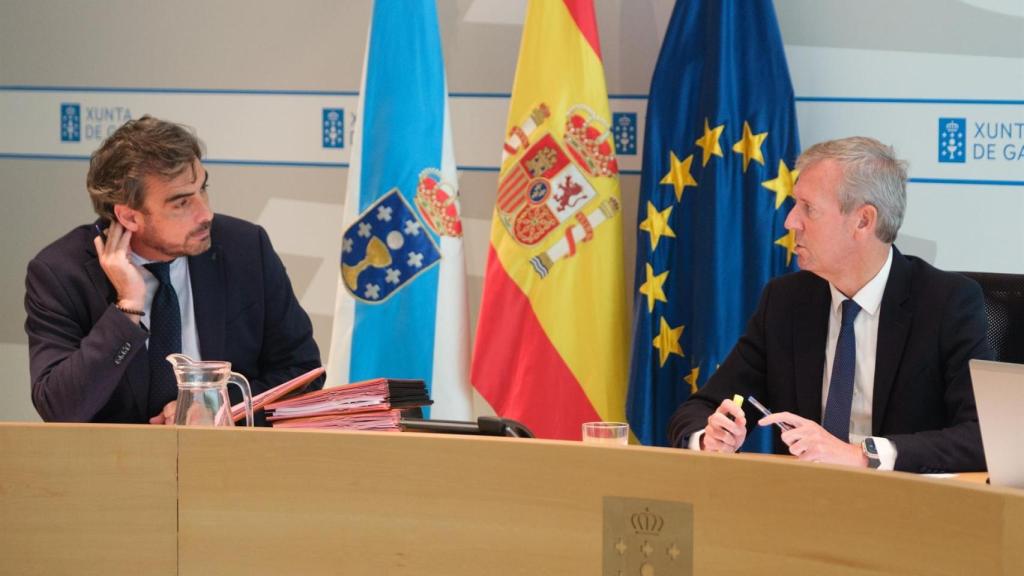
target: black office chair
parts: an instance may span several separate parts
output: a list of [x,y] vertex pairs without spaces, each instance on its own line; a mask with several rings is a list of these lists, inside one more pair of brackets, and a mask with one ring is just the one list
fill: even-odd
[[999,273],[963,272],[961,273],[979,283],[983,291],[988,322],[987,338],[997,361],[1024,364],[1024,275]]

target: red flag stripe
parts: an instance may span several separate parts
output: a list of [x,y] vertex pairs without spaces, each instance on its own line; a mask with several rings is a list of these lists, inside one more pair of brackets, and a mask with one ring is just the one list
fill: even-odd
[[499,198],[506,196],[507,194],[521,189],[526,183],[526,176],[522,171],[517,171],[516,173],[508,177],[505,181],[500,184],[499,191]]
[[511,201],[504,203],[500,205],[503,212],[507,213],[511,212],[517,208],[517,207],[525,202],[525,196],[512,197]]
[[566,6],[577,25],[581,33],[592,47],[599,60],[601,57],[600,44],[593,0],[563,0]]
[[510,204],[517,204],[526,198],[526,194],[524,192],[525,185],[515,192],[518,192],[504,195],[498,198],[497,203],[500,206],[504,207]]
[[526,197],[523,191],[526,187],[527,183],[525,174],[520,172],[508,179],[500,188],[497,203],[503,211],[509,212],[525,201]]
[[[527,298],[503,268],[492,245],[489,253],[486,277],[488,296],[478,322],[477,342],[487,342],[487,359],[474,358],[471,381],[492,406],[504,406],[500,416],[522,421],[539,437],[576,440],[581,438],[580,422],[601,420],[577,380],[550,341],[539,322]],[[531,386],[510,386],[511,382],[530,382]],[[505,320],[503,325],[491,318]]]

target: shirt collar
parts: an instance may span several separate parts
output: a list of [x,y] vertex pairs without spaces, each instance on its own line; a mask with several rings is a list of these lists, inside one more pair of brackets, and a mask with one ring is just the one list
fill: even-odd
[[[863,287],[855,294],[852,298],[862,310],[872,316],[877,315],[888,279],[893,257],[893,249],[890,245],[887,258],[884,264],[877,274]],[[832,301],[831,305],[834,312],[838,313],[842,302],[848,298],[831,283],[829,283]]]
[[[151,263],[156,261],[146,259],[140,256],[129,248],[128,253],[130,260],[145,271],[145,273],[150,274],[149,270],[144,268],[145,264]],[[170,269],[177,269],[185,258],[184,256],[179,256],[170,262]]]

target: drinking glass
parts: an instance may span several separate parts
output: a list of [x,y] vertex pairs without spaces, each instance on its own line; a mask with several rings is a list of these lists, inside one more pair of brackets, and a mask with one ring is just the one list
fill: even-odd
[[629,428],[627,423],[613,422],[587,422],[582,425],[582,442],[590,444],[598,444],[614,446],[624,446],[628,445]]

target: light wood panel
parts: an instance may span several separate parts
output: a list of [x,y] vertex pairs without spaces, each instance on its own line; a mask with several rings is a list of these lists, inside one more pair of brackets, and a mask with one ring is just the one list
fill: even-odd
[[905,474],[845,469],[764,456],[717,456],[654,448],[605,448],[577,443],[402,434],[338,433],[297,431],[182,429],[179,437],[180,574],[300,573],[305,574],[601,574],[602,500],[605,495],[691,502],[694,510],[694,574],[968,574],[1023,574],[1024,568],[1020,547],[1024,533],[1024,493],[961,482],[921,478]]
[[0,423],[0,574],[176,574],[176,547],[176,431],[169,427],[62,425]]
[[762,456],[717,456],[662,449],[588,446],[577,443],[421,435],[258,430],[176,429],[172,427],[0,424],[0,573],[23,574],[446,574],[597,574],[602,571],[602,497],[613,496],[689,502],[694,512],[694,574],[927,574],[1024,575],[1024,492],[959,481],[804,464],[791,459]]

